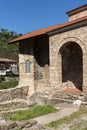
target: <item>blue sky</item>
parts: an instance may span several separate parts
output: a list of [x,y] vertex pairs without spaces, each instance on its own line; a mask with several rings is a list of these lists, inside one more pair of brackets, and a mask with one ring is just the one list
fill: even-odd
[[68,21],[68,16],[67,18],[66,12],[82,5],[87,4],[87,0],[0,0],[0,28],[4,28],[9,30],[10,31],[15,31],[15,32],[24,34],[32,31],[35,30],[50,26],[54,25]]

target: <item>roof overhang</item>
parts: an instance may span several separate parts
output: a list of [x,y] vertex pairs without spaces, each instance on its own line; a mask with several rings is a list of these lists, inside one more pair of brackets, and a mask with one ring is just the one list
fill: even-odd
[[54,35],[60,33],[66,32],[70,30],[73,30],[77,28],[87,26],[87,20],[83,21],[82,21],[78,23],[75,23],[69,26],[66,26],[62,28],[57,29],[53,31],[47,33],[49,36]]
[[60,24],[46,28],[34,31],[27,34],[23,35],[22,36],[15,39],[9,42],[9,44],[14,43],[16,43],[27,39],[34,38],[38,36],[45,35],[52,35],[56,33],[62,33],[62,32],[77,28],[83,26],[87,25],[87,16],[80,18],[76,20],[71,21],[63,23],[64,24]]

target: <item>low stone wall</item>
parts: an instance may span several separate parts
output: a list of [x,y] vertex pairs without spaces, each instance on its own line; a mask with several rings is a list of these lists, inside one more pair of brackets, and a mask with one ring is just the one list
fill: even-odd
[[78,100],[87,101],[87,93],[74,93],[62,92],[58,91],[52,96],[54,97],[68,100],[73,100],[71,101]]
[[30,101],[23,99],[19,99],[17,98],[15,99],[3,102],[0,102],[0,111],[10,110],[10,112],[13,108],[13,110],[18,109],[19,109],[22,108],[20,109],[25,108],[29,108],[33,106],[34,105],[36,104],[33,102],[28,102]]
[[21,99],[27,99],[28,91],[29,87],[27,86],[19,87],[18,85],[17,87],[9,89],[5,90],[7,89],[1,90],[0,91],[0,102],[2,102],[14,99],[18,98]]
[[76,100],[80,100],[84,103],[81,104],[87,104],[87,93],[77,93],[79,94],[75,93],[62,92],[58,91],[53,91],[53,93],[48,92],[46,93],[42,93],[38,92],[33,94],[31,97],[31,99],[32,99],[37,103],[41,105],[54,105],[62,103],[66,102],[64,103],[71,103],[71,104]]
[[9,121],[11,120],[0,119],[0,130],[20,130],[18,129],[23,130],[27,130],[33,126],[37,124],[37,121],[33,120],[21,121],[22,122],[18,121]]

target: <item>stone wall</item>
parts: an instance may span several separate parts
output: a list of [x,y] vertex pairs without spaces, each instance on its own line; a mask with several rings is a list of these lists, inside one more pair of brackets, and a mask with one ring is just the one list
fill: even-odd
[[87,16],[87,10],[85,10],[81,12],[73,15],[69,17],[69,21],[72,21],[82,17]]
[[19,99],[27,99],[28,91],[29,86],[28,88],[28,86],[24,86],[22,87],[17,87],[9,89],[5,90],[7,89],[1,90],[0,91],[0,102],[4,102],[7,101],[18,98]]
[[[49,86],[49,38],[45,36],[40,37],[42,38],[38,37],[40,38],[31,39],[20,42],[19,47],[19,53],[20,51],[19,56],[19,85],[25,86],[29,86],[29,89],[28,96],[32,95],[35,91],[42,91],[48,88]],[[28,73],[26,73],[26,60],[29,60],[30,62],[30,72]]]
[[[34,41],[32,39],[30,40],[31,39],[20,42],[19,47],[19,85],[22,86],[20,85],[25,86],[29,86],[29,91],[28,95],[32,95],[33,92],[34,94],[34,62],[33,47],[33,43]],[[26,70],[26,61],[29,60],[30,64],[30,72],[27,73]]]
[[61,88],[62,86],[62,58],[60,52],[61,47],[65,44],[69,43],[70,42],[76,43],[81,47],[83,56],[82,58],[83,70],[83,90],[86,91],[87,89],[87,59],[86,61],[87,57],[86,59],[87,55],[87,26],[83,26],[85,27],[82,27],[70,30],[66,32],[61,33],[53,35],[54,36],[50,36],[50,83],[52,87],[54,87]]

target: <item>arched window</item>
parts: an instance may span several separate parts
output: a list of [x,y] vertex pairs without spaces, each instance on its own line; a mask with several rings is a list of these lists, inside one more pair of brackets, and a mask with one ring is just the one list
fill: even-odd
[[30,73],[30,61],[28,60],[26,60],[26,65],[25,63],[26,67],[26,73]]

